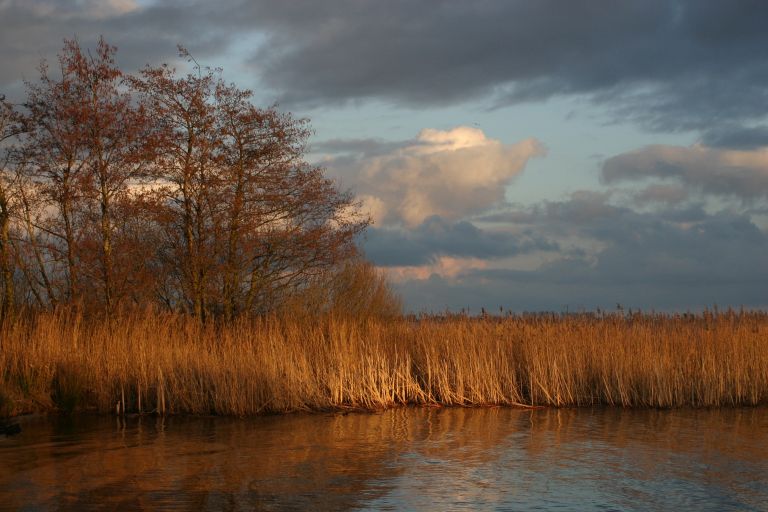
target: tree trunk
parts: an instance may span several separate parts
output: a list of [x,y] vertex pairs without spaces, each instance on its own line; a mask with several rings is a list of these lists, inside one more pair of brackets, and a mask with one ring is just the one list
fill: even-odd
[[67,294],[69,301],[75,303],[79,300],[78,277],[77,266],[75,252],[75,241],[74,228],[72,224],[72,215],[71,192],[68,173],[66,171],[62,183],[62,194],[60,203],[61,213],[65,228],[64,239],[66,247],[67,269]]
[[4,191],[0,190],[0,273],[2,273],[3,291],[4,289],[2,307],[0,310],[0,321],[11,319],[15,312],[15,298],[13,276],[13,263],[11,255],[10,236],[9,237],[10,217],[7,199],[5,196]]
[[[58,299],[54,293],[52,285],[46,270],[40,248],[37,242],[35,234],[35,228],[31,216],[31,207],[29,199],[22,186],[18,189],[20,194],[24,225],[26,233],[34,258],[48,301],[48,305],[55,306]],[[18,262],[19,266],[23,271],[28,282],[38,302],[42,305],[42,299],[36,291],[36,284],[26,263]],[[17,255],[21,253],[17,250]]]
[[191,184],[186,176],[182,185],[182,199],[184,207],[183,219],[185,252],[184,257],[185,261],[181,263],[188,280],[189,298],[192,304],[192,312],[195,317],[202,318],[203,312],[203,305],[202,296],[200,292],[201,288],[196,239],[194,225],[194,210],[190,190]]
[[224,279],[224,312],[225,318],[228,322],[233,319],[237,312],[238,307],[237,300],[237,293],[239,282],[239,276],[241,268],[237,258],[237,254],[240,243],[240,234],[241,214],[244,200],[243,193],[242,178],[239,176],[233,199],[233,203],[230,213],[227,252],[227,256]]
[[114,304],[112,276],[113,272],[112,237],[110,202],[110,197],[107,189],[107,185],[103,177],[100,181],[101,196],[100,200],[101,220],[102,255],[101,256],[102,262],[103,282],[105,309],[107,316],[111,318]]

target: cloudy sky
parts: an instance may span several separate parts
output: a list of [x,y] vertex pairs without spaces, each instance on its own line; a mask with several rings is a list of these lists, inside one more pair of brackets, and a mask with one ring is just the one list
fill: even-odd
[[40,58],[54,58],[66,36],[91,46],[100,34],[119,47],[118,60],[124,69],[134,70],[147,63],[175,62],[176,44],[184,44],[201,63],[224,68],[224,78],[255,90],[257,100],[311,119],[315,130],[309,158],[322,164],[343,187],[353,189],[375,221],[363,244],[368,257],[387,271],[410,309],[432,311],[451,309],[573,310],[624,307],[664,310],[692,310],[710,306],[768,307],[768,29],[768,2],[761,0],[535,0],[295,0],[287,1],[253,0],[0,0],[0,90],[12,98],[21,95],[23,78],[33,79]]

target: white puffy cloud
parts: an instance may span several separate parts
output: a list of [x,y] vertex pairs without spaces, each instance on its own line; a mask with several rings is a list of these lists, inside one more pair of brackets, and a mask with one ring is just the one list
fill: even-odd
[[503,201],[506,187],[524,168],[529,159],[544,154],[544,147],[536,139],[527,139],[514,144],[505,144],[498,140],[487,137],[479,128],[460,126],[449,130],[423,129],[414,140],[392,147],[389,152],[338,157],[324,161],[330,172],[342,177],[344,184],[353,188],[377,224],[401,223],[409,227],[417,226],[429,217],[436,215],[449,220],[454,220],[492,208]]

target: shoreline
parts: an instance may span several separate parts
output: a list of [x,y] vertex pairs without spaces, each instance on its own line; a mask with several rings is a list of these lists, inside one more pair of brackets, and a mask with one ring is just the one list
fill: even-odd
[[260,418],[275,418],[297,416],[337,416],[379,414],[394,410],[474,410],[505,409],[523,411],[604,411],[608,410],[632,412],[647,411],[659,412],[749,410],[768,409],[768,402],[749,405],[742,404],[711,406],[695,406],[685,405],[673,407],[627,406],[606,405],[602,404],[573,406],[517,405],[478,404],[474,405],[412,404],[399,404],[377,409],[347,408],[339,408],[323,410],[298,410],[238,416],[222,414],[200,414],[176,413],[161,415],[154,412],[137,413],[133,412],[122,415],[92,410],[83,410],[67,413],[54,409],[25,412],[0,418],[0,423],[11,424],[20,424],[53,418],[64,419],[95,418],[112,418],[122,420],[163,419],[212,419],[245,420]]

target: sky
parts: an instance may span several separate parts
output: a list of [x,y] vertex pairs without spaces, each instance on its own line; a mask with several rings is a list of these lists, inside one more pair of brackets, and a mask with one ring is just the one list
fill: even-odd
[[624,308],[664,311],[700,310],[706,306],[768,308],[768,30],[768,2],[757,0],[525,0],[274,0],[0,0],[0,92],[17,99],[23,94],[23,79],[34,80],[40,59],[54,60],[64,38],[76,37],[83,46],[93,46],[100,35],[118,47],[118,64],[128,72],[165,61],[183,68],[175,47],[181,43],[203,64],[223,68],[224,79],[253,90],[257,101],[310,119],[314,132],[307,155],[343,188],[353,190],[373,222],[361,244],[368,258],[385,271],[409,311],[573,311]]

